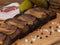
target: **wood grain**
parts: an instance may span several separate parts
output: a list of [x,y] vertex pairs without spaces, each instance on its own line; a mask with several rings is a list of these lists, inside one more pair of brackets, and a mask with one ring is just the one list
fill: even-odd
[[[49,33],[45,32],[44,35],[41,35],[41,30],[40,32],[36,31],[33,32],[29,34],[25,37],[21,39],[19,39],[14,43],[11,45],[16,45],[14,44],[20,45],[24,44],[25,45],[38,45],[36,44],[41,45],[60,45],[60,41],[59,43],[60,39],[60,32],[55,32],[50,35]],[[44,29],[48,29],[48,31],[52,30],[48,27],[51,26],[55,27],[54,28],[53,30],[55,30],[56,27],[55,26],[58,24],[52,25],[51,22],[60,22],[59,18],[60,20],[60,13],[57,13],[57,18],[48,22],[48,23],[43,26],[42,26],[40,30]],[[31,39],[31,35],[33,38],[37,35],[43,36],[42,37],[42,39],[38,38],[40,39],[35,38],[37,39],[33,42],[33,44],[30,43],[32,38]],[[27,43],[24,41],[27,37],[28,41]],[[47,35],[48,35],[48,38],[44,37]],[[38,29],[39,29],[39,28],[38,27]]]
[[24,1],[25,0],[0,0],[0,7],[2,7],[11,3],[16,2],[20,3]]

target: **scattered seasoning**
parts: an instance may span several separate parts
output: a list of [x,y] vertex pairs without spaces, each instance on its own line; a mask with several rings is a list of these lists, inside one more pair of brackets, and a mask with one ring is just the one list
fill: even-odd
[[57,24],[57,22],[54,23]]
[[45,33],[41,32],[41,36],[42,35]]
[[43,30],[47,32],[49,33],[48,29]]
[[38,40],[40,37],[38,34],[37,36]]
[[60,29],[56,30],[59,32],[60,32]]
[[60,28],[60,26],[57,27]]
[[39,35],[36,36],[39,37]]
[[46,34],[46,39],[48,37]]
[[32,38],[32,41],[35,42],[36,38]]
[[42,39],[42,37],[39,38]]
[[31,41],[31,45],[33,42],[34,41]]
[[57,32],[57,28],[56,30],[53,31]]
[[40,36],[37,38],[40,39]]
[[52,33],[56,32],[52,29],[52,31],[51,29]]
[[28,39],[25,39],[25,42],[28,42]]
[[54,22],[50,23],[53,25],[56,23]]
[[57,25],[56,28],[59,28]]
[[49,26],[50,30],[52,27],[53,26]]
[[36,39],[37,37],[38,36],[33,37]]
[[52,33],[52,31],[50,31],[50,36]]

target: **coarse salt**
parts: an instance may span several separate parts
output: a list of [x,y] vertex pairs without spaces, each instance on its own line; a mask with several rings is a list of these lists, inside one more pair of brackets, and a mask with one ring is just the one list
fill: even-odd
[[49,33],[48,29],[45,29],[43,30]]
[[25,42],[28,42],[28,39],[25,39]]
[[56,30],[59,32],[60,32],[60,29]]
[[56,23],[54,22],[50,23],[53,25]]
[[60,26],[57,27],[60,28]]
[[52,33],[56,33],[55,32],[52,28],[52,31],[51,29]]
[[36,38],[32,38],[32,41],[35,42]]

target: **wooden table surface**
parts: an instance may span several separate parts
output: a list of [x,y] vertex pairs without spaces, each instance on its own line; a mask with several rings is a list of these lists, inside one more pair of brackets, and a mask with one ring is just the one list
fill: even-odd
[[[0,0],[0,7],[2,7],[13,2],[19,2],[20,3],[23,2],[23,0]],[[22,39],[20,39],[16,41],[18,44],[17,45],[21,45],[21,43],[23,43],[23,41],[25,38],[29,36],[30,38],[31,34],[33,35],[36,34],[36,32],[34,32],[28,35],[29,35]],[[40,42],[42,43],[42,45],[47,45],[47,43],[48,41],[45,41],[45,43],[41,42],[42,40],[39,41],[38,39],[37,42],[35,42],[35,44],[32,44],[33,45],[39,44],[40,45]],[[57,35],[60,36],[60,33],[56,34]],[[55,45],[60,45],[60,42],[58,44],[55,44]],[[28,44],[30,45],[29,43],[25,45],[28,45]],[[59,16],[59,19],[60,19],[60,16]],[[52,43],[53,41],[51,41]],[[20,43],[18,43],[19,41]],[[60,37],[59,38],[60,39]],[[59,40],[60,41],[60,40]],[[13,45],[14,45],[14,44]]]
[[20,3],[24,1],[25,0],[0,0],[0,7],[2,7],[8,4],[15,2],[19,2]]
[[[31,33],[26,36],[26,37],[24,37],[25,38],[19,39],[14,43],[12,45],[37,45],[38,44],[38,45],[60,45],[60,32],[55,32],[53,31],[53,33],[50,35],[50,32],[51,30],[56,30],[56,29],[59,30],[56,28],[57,25],[60,25],[60,13],[59,14],[57,14],[57,18],[51,21],[48,22],[48,23],[41,27],[41,29],[38,28],[38,30]],[[35,38],[37,35],[42,36],[42,39],[39,38]],[[43,35],[41,34],[41,31],[38,31],[38,30],[43,30],[44,34]],[[49,26],[52,26],[53,27],[53,29],[50,29]],[[44,30],[47,29],[49,32],[46,32]],[[33,43],[31,43],[32,39],[33,39],[34,42]],[[26,39],[29,41],[25,42]],[[47,35],[48,37],[45,37]],[[52,22],[54,22],[53,24]],[[54,23],[55,23],[55,24]],[[60,30],[60,29],[59,29]]]

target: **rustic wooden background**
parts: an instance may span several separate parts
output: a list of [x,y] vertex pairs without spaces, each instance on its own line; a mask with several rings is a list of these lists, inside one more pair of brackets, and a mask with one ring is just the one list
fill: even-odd
[[[25,0],[0,0],[0,8],[8,4],[15,2],[19,2],[20,3],[24,1]],[[59,45],[60,45],[60,44],[56,44]]]
[[2,6],[9,4],[13,2],[19,2],[20,3],[24,1],[22,0],[0,0],[0,7],[4,7]]

